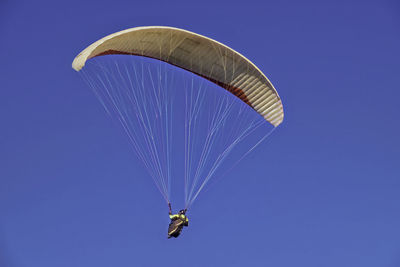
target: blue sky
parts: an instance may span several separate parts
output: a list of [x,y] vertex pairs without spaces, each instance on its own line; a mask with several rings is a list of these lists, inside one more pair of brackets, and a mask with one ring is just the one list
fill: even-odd
[[[396,1],[189,1],[20,1],[2,0],[0,4],[0,49],[1,53],[0,102],[0,267],[49,266],[241,266],[400,266],[400,176],[399,165],[400,131],[399,116],[400,4]],[[104,113],[101,106],[71,65],[73,58],[87,45],[106,35],[122,29],[146,25],[164,25],[187,29],[211,37],[241,52],[263,70],[278,90],[285,107],[285,120],[273,135],[228,175],[204,191],[190,212],[190,225],[179,239],[167,240],[165,236],[168,219],[165,203],[143,167],[135,158],[119,128]]]

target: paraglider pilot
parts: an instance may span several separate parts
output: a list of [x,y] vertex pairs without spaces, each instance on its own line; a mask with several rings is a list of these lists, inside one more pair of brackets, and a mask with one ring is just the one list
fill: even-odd
[[177,238],[180,234],[184,226],[188,227],[188,219],[186,215],[185,214],[187,210],[186,209],[182,210],[180,210],[178,214],[172,214],[171,204],[169,203],[168,202],[169,210],[169,216],[171,220],[168,230],[168,238],[172,237]]

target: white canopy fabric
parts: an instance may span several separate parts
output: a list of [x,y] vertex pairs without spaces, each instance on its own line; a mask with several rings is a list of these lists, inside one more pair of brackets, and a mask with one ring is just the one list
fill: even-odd
[[250,106],[270,123],[276,127],[283,121],[284,114],[281,100],[277,92],[269,80],[254,64],[238,52],[214,40],[192,32],[172,27],[154,26],[138,27],[125,30],[109,35],[95,42],[85,49],[73,60],[72,67],[77,71],[81,70],[88,59],[99,56],[114,54],[123,54],[141,56],[157,59],[186,70],[207,79],[232,93]]

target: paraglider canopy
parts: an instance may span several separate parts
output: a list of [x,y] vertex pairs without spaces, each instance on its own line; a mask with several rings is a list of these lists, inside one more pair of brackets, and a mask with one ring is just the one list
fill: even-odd
[[250,61],[238,52],[214,40],[192,32],[172,27],[149,26],[132,28],[108,35],[94,43],[81,52],[74,60],[72,66],[77,71],[81,70],[88,59],[102,55],[121,54],[142,56],[157,59],[191,72],[211,81],[235,95],[251,107],[275,127],[283,121],[284,114],[281,100],[277,92],[271,83],[261,71]]

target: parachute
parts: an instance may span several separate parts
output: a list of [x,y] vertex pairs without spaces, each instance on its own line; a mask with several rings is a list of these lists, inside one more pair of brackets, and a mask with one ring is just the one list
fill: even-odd
[[[135,151],[146,167],[165,200],[170,203],[171,176],[184,176],[185,209],[192,204],[206,184],[231,154],[234,148],[244,143],[251,144],[242,140],[251,139],[253,143],[242,150],[238,160],[244,157],[267,137],[283,120],[284,114],[281,100],[276,90],[267,78],[252,62],[236,51],[214,40],[192,32],[172,27],[151,26],[131,28],[109,35],[93,43],[76,56],[72,64],[73,69],[81,72],[108,114],[121,124]],[[180,161],[176,158],[179,153],[171,153],[175,146],[174,135],[184,143],[183,153],[184,170],[176,175],[171,168],[173,162]],[[250,136],[267,125],[271,125],[271,130],[252,138]],[[92,70],[85,72],[84,64],[92,62]],[[109,61],[91,59],[106,55]]]

